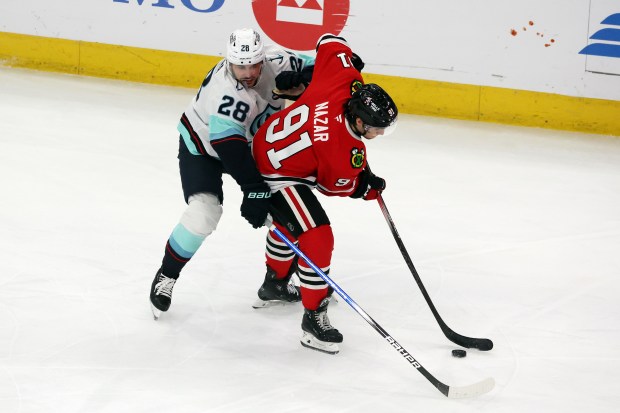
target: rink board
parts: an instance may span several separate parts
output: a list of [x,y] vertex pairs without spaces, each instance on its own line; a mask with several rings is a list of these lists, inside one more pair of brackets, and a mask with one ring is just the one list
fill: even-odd
[[[473,85],[364,73],[365,81],[379,83],[389,91],[403,113],[435,116],[585,132],[620,136],[620,101],[574,97],[557,94],[484,86]],[[210,56],[90,42],[69,40],[0,32],[0,66],[26,68],[173,86],[198,88],[207,71],[219,61],[222,57]]]

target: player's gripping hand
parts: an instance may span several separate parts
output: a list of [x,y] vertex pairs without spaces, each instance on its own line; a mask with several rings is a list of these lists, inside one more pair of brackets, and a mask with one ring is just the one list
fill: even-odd
[[276,87],[273,91],[274,94],[283,99],[296,100],[305,90],[308,80],[304,74],[296,71],[283,71],[276,76]]
[[255,228],[259,228],[263,226],[267,217],[269,211],[271,196],[271,192],[269,187],[266,183],[244,184],[241,188],[244,194],[242,203],[240,208],[242,216]]
[[375,175],[371,171],[368,181],[368,188],[366,192],[363,197],[364,200],[373,200],[377,198],[386,187],[386,183],[385,180]]
[[305,82],[304,76],[301,72],[295,71],[283,71],[276,76],[275,80],[276,84],[276,88],[280,90],[284,90],[293,89],[298,87]]
[[377,198],[382,191],[386,188],[386,184],[385,180],[379,177],[372,173],[368,167],[361,172],[358,176],[359,185],[354,192],[350,197],[353,198],[362,198],[366,200],[372,200]]
[[306,89],[303,83],[297,87],[285,90],[281,90],[276,88],[273,90],[274,98],[287,99],[292,101],[296,101],[302,94]]

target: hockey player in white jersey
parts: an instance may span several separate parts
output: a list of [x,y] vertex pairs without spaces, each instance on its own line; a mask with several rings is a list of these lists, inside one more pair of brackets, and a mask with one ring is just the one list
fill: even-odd
[[[150,300],[155,320],[170,307],[173,287],[185,265],[217,226],[223,210],[222,173],[232,175],[244,194],[240,214],[256,229],[263,225],[268,214],[270,190],[255,166],[250,147],[253,136],[269,115],[284,108],[285,100],[272,92],[276,89],[276,76],[283,72],[311,73],[315,58],[264,45],[259,33],[251,29],[238,29],[230,35],[226,55],[206,76],[197,94],[181,117],[178,127],[180,134],[178,159],[183,190],[187,207],[166,243],[164,257],[151,285]],[[292,265],[285,278],[278,279],[273,271],[268,268],[265,280],[259,291],[259,302],[269,303],[274,301],[291,302],[300,301],[299,291],[289,281],[296,267]]]

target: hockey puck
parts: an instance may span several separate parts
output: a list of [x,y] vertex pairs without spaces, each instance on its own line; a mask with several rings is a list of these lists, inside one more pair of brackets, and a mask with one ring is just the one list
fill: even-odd
[[452,355],[453,357],[462,358],[466,357],[466,351],[464,350],[458,349],[454,349],[456,350],[452,350]]

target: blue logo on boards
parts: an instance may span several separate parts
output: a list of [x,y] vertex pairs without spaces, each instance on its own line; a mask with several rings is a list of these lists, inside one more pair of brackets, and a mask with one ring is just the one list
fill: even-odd
[[[181,2],[186,8],[192,11],[202,13],[207,13],[216,11],[222,7],[225,1],[226,0],[213,0],[212,5],[205,9],[200,9],[195,6],[191,0],[180,0]],[[175,8],[170,2],[179,1],[179,0],[153,0],[156,1],[150,5],[154,7],[159,7],[172,9]],[[129,3],[135,1],[141,6],[145,0],[112,0],[113,2],[124,3]]]
[[[603,28],[592,35],[589,39],[599,40],[618,43],[619,44],[607,43],[593,43],[587,46],[578,53],[580,54],[591,55],[620,58],[620,28]],[[620,26],[620,12],[609,16],[600,23],[602,24],[616,26]]]

